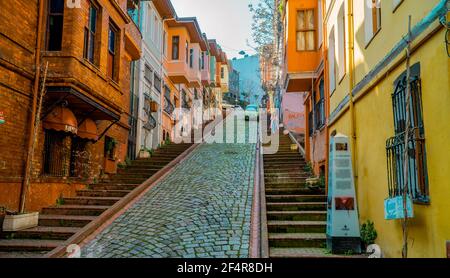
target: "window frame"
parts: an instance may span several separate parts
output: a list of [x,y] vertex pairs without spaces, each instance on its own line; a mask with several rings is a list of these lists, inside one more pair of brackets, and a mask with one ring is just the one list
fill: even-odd
[[[120,47],[119,43],[120,31],[120,30],[114,22],[110,19],[109,21],[108,28],[108,36],[107,53],[108,57],[107,68],[107,76],[112,80],[116,82],[117,82],[118,78],[119,68],[119,64],[117,60],[119,56],[120,58],[118,46]],[[111,50],[111,36],[112,32],[114,35],[114,51]]]
[[[63,0],[59,0],[63,2],[63,7],[62,12],[52,12],[51,9],[51,2],[54,1],[59,1],[57,0],[50,0],[46,2],[48,6],[47,9],[47,13],[46,42],[46,48],[45,46],[46,51],[53,51],[57,52],[58,51],[62,51],[62,45],[64,30],[64,19],[65,1]],[[50,49],[50,45],[52,34],[50,26],[51,18],[55,18],[56,17],[62,17],[60,31],[61,35],[58,47],[57,49]]]
[[190,48],[189,51],[189,66],[192,70],[194,66],[194,48]]
[[[98,5],[92,1],[89,1],[89,10],[87,23],[85,27],[85,32],[84,51],[83,55],[86,60],[95,65],[98,65],[97,50],[96,44],[97,42],[99,31],[98,33],[99,21],[100,9]],[[96,12],[95,23],[95,31],[91,31],[91,18],[92,20],[91,13],[93,8]],[[92,50],[90,48],[92,42]],[[89,56],[92,55],[92,58]],[[89,52],[92,51],[92,53]]]
[[[172,60],[179,60],[180,58],[180,36],[176,35],[178,36],[172,36],[172,50],[171,52]],[[175,42],[176,40],[176,44]]]
[[[318,26],[317,21],[316,8],[306,8],[304,9],[300,9],[296,10],[296,26],[295,30],[296,34],[295,33],[296,45],[296,51],[299,52],[313,52],[317,51],[318,48],[317,37]],[[306,15],[308,11],[313,11],[313,15],[314,27],[313,29],[306,28],[307,24]],[[314,48],[312,49],[307,49],[308,45],[308,36],[306,36],[307,32],[314,32]],[[299,33],[304,33],[305,35],[305,48],[304,50],[299,49],[298,44],[298,39]],[[303,29],[298,29],[299,22],[298,21],[300,11],[304,13],[304,24],[305,28]]]
[[[381,31],[382,27],[382,13],[381,0],[371,0],[374,5],[373,7],[365,7],[364,12],[364,22],[365,42],[365,48],[366,50],[380,31]],[[370,12],[370,16],[371,20],[370,21],[366,18]],[[369,30],[371,33],[370,39],[367,33]],[[378,4],[374,4],[374,3],[378,1]],[[366,25],[370,24],[370,26]]]

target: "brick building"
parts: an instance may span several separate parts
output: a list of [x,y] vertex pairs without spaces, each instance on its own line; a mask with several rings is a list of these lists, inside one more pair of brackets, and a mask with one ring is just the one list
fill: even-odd
[[32,124],[39,102],[40,88],[43,84],[45,65],[49,62],[45,85],[46,91],[43,101],[41,117],[43,122],[38,128],[30,178],[30,184],[25,202],[25,210],[32,211],[55,203],[60,196],[71,196],[78,189],[84,187],[87,182],[116,171],[117,164],[123,162],[126,158],[129,129],[130,75],[130,63],[140,57],[141,35],[138,28],[127,13],[132,0],[98,0],[80,1],[81,7],[72,7],[64,0],[20,0],[14,1],[0,0],[1,11],[0,16],[0,110],[3,114],[5,122],[0,125],[0,205],[12,210],[19,209],[26,172],[27,159],[33,132]]

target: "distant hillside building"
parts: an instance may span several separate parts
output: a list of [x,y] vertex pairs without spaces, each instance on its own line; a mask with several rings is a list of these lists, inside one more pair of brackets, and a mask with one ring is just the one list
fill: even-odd
[[247,101],[254,104],[260,104],[261,99],[264,94],[262,86],[261,78],[260,65],[259,55],[254,55],[250,56],[246,55],[244,58],[238,59],[234,59],[231,61],[233,69],[239,72],[239,99],[242,101]]

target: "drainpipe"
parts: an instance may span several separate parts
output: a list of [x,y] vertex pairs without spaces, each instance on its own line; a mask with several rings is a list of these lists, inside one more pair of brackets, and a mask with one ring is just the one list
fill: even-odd
[[29,135],[27,150],[27,154],[25,166],[24,171],[25,171],[24,178],[22,182],[21,189],[19,205],[19,210],[22,214],[25,210],[25,201],[28,187],[30,180],[31,175],[31,171],[28,171],[31,165],[33,139],[33,135],[35,132],[36,110],[37,108],[37,97],[39,89],[40,71],[42,40],[42,32],[44,8],[44,0],[40,0],[38,3],[38,15],[37,22],[38,20],[35,54],[35,75],[32,96],[32,106],[30,122]]
[[322,19],[322,23],[323,45],[322,47],[323,51],[324,68],[324,72],[323,77],[324,75],[325,96],[325,113],[326,117],[325,132],[326,136],[325,137],[325,152],[326,156],[325,167],[326,194],[328,197],[328,188],[329,166],[329,146],[330,138],[328,121],[330,113],[329,114],[330,106],[330,101],[329,78],[325,78],[327,76],[329,69],[328,62],[328,40],[327,29],[327,25],[324,19],[326,15],[325,13],[326,9],[325,0],[322,0],[321,2],[323,14]]
[[357,160],[356,162],[357,157],[356,152],[357,152],[356,143],[356,133],[355,129],[356,121],[355,116],[353,95],[352,93],[354,86],[354,78],[355,80],[354,73],[354,31],[353,8],[353,0],[348,0],[348,18],[349,50],[349,106],[351,121],[351,130],[352,152],[352,165],[354,174],[355,182],[358,175],[357,166]]

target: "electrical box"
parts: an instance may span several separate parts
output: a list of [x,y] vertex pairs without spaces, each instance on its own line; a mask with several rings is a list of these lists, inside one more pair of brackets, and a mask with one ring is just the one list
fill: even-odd
[[352,165],[352,161],[348,137],[342,134],[338,134],[330,139],[330,143],[328,191],[327,207],[328,211],[327,216],[327,248],[334,254],[342,254],[346,253],[361,254],[361,241],[357,202],[356,198]]

